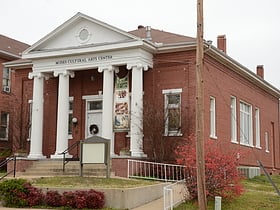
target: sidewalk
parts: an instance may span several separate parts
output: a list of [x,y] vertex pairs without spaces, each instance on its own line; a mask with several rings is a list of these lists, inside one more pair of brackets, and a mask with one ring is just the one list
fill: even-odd
[[164,205],[164,201],[163,198],[163,197],[156,200],[151,202],[139,207],[138,207],[131,210],[163,210]]

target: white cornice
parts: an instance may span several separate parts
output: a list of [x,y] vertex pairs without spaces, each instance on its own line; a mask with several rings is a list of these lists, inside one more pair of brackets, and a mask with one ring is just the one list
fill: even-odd
[[168,44],[164,44],[158,43],[154,45],[156,47],[157,53],[160,53],[175,52],[187,50],[191,50],[196,49],[196,42],[180,42],[182,43]]
[[135,41],[123,43],[119,43],[111,45],[101,45],[94,47],[89,47],[85,48],[85,47],[80,48],[68,49],[62,49],[54,51],[41,51],[31,52],[22,56],[25,59],[41,59],[54,57],[74,55],[84,54],[93,53],[100,53],[104,52],[109,51],[123,50],[133,48],[141,48],[141,46],[148,46],[144,45],[142,40],[135,40]]
[[118,33],[124,35],[129,38],[137,40],[141,40],[140,38],[131,34],[120,29],[103,22],[86,15],[79,12],[74,16],[68,20],[41,39],[35,43],[23,52],[23,56],[24,54],[28,54],[34,50],[39,46],[59,33],[72,24],[75,24],[75,22],[82,18],[88,20],[97,24],[101,26],[105,27]]

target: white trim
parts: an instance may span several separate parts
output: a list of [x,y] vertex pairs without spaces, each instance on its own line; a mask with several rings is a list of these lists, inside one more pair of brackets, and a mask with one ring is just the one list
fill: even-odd
[[269,153],[269,134],[267,130],[264,134],[265,146],[265,152],[268,153]]
[[235,96],[231,96],[231,102],[230,106],[231,114],[231,142],[234,143],[238,143],[237,138],[237,100]]
[[[167,113],[168,108],[177,108],[177,106],[180,106],[178,107],[180,110],[180,127],[181,127],[182,119],[181,120],[182,114],[181,105],[182,97],[181,92],[182,94],[182,88],[177,88],[179,89],[166,89],[162,90],[162,94],[164,95],[164,130],[164,136],[181,136],[183,135],[181,129],[178,131],[169,131],[168,128],[168,111]],[[173,104],[169,106],[168,101],[168,95],[172,95],[173,94],[179,94],[180,96],[180,100],[179,105]]]
[[261,139],[260,135],[261,137],[260,122],[260,110],[257,106],[255,109],[255,144],[256,148],[261,148]]
[[94,100],[98,100],[103,99],[103,95],[86,95],[82,96],[82,99],[88,101]]
[[216,132],[216,101],[215,97],[211,96],[210,97],[210,110],[209,108],[210,114],[209,118],[210,122],[210,138],[217,139]]
[[88,136],[88,114],[91,113],[97,113],[101,112],[102,114],[102,119],[103,117],[103,108],[99,110],[88,110],[88,103],[92,101],[102,101],[103,104],[103,95],[86,95],[81,97],[83,98],[81,99],[85,100],[85,131],[84,129],[85,138],[89,137]]
[[[2,117],[2,112],[4,115],[5,113],[7,117],[6,121],[7,119],[7,123],[5,129],[5,137],[4,138],[0,138],[1,141],[8,141],[9,137],[8,139],[9,135],[9,122],[10,118],[9,120],[10,116],[10,113],[8,112],[2,111],[1,114],[1,119]],[[2,128],[2,125],[1,126]]]
[[[241,100],[239,105],[240,107],[240,144],[248,146],[253,146],[253,123],[252,116],[253,118],[252,113],[252,105],[246,102],[242,101]],[[247,144],[243,138],[243,142],[241,142],[241,138],[242,134],[244,137],[244,130],[242,130],[243,128],[241,126],[242,122],[245,123],[242,120],[242,118],[241,114],[242,112],[244,116],[249,115],[249,119],[248,123],[249,123],[248,143]],[[241,106],[242,104],[249,107],[249,112],[247,112],[241,109]],[[245,118],[243,119],[244,121],[245,119]]]
[[[80,44],[84,44],[87,43],[90,39],[92,35],[92,34],[89,30],[89,29],[83,26],[83,27],[80,28],[77,33],[76,36],[77,39]],[[86,30],[87,32],[88,33],[86,38],[84,39],[83,39],[80,37],[81,33],[83,30]]]
[[29,99],[28,102],[29,115],[28,116],[30,122],[29,123],[30,127],[28,127],[28,136],[27,141],[30,141],[31,139],[31,134],[32,130],[31,132],[32,124],[32,112],[33,100],[31,99]]
[[182,93],[182,88],[177,88],[179,89],[166,89],[162,90],[162,94],[169,94]]

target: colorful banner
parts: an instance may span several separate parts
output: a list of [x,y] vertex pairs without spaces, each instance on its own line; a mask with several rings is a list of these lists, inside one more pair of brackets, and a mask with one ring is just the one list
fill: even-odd
[[126,131],[130,130],[130,114],[129,106],[130,102],[129,93],[129,80],[128,73],[125,77],[121,78],[120,78],[116,76],[115,84],[114,97],[114,131]]

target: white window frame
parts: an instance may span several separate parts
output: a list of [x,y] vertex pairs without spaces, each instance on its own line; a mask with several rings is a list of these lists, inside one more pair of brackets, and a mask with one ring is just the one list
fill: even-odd
[[231,108],[230,106],[231,110],[231,142],[236,143],[238,143],[237,138],[237,101],[235,96],[231,96]]
[[269,133],[267,130],[264,134],[265,146],[265,152],[268,153],[269,153]]
[[260,140],[261,141],[260,137],[261,133],[260,128],[260,110],[257,106],[255,109],[255,144],[256,148],[257,148],[261,149],[261,145],[260,142],[261,144]]
[[28,116],[28,136],[27,141],[30,141],[31,139],[31,135],[32,121],[32,112],[33,100],[28,100],[29,115]]
[[216,130],[216,101],[215,97],[211,96],[210,97],[210,138],[217,139]]
[[[182,88],[177,88],[179,89],[168,89],[162,90],[162,94],[164,95],[164,122],[164,136],[182,136],[181,126],[182,124],[181,119],[182,117],[181,108],[182,94],[181,96],[182,90]],[[173,131],[169,130],[169,119],[168,114],[169,109],[175,109],[173,108],[178,108],[179,110],[180,119],[179,120],[179,127],[180,127],[178,131]],[[180,96],[180,100],[179,104],[168,104],[168,96],[171,95],[178,95]]]
[[[252,105],[249,104],[243,101],[240,101],[240,144],[242,145],[249,146],[253,146],[253,137],[252,133],[253,129],[252,118]],[[247,109],[249,110],[246,110]]]
[[6,114],[7,116],[6,123],[7,123],[6,125],[2,125],[2,123],[1,121],[0,123],[0,127],[6,128],[5,129],[5,136],[3,139],[1,136],[0,140],[7,141],[8,141],[9,131],[9,113],[4,111],[2,112],[1,111],[1,116],[0,116],[2,122],[2,115],[3,114]]
[[2,91],[6,93],[10,93],[11,83],[11,69],[7,67],[5,67],[3,68],[2,79]]

